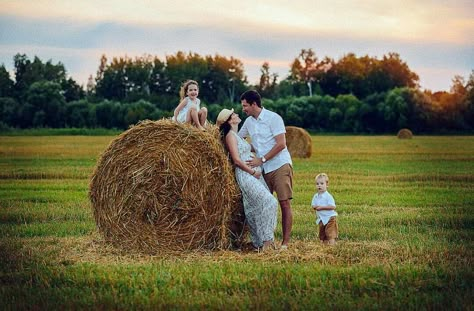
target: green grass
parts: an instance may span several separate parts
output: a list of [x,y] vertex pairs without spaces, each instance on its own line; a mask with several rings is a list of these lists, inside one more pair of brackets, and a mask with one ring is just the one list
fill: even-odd
[[8,129],[0,129],[0,135],[5,136],[59,136],[70,135],[93,136],[116,135],[123,131],[115,129],[97,128],[46,128],[24,129],[19,129],[12,128]]
[[[114,136],[34,136],[0,136],[0,300],[4,310],[43,309],[245,309],[284,310],[292,309],[351,310],[447,309],[473,310],[474,274],[472,270],[474,222],[474,136],[416,136],[411,140],[400,140],[391,136],[313,136],[313,156],[309,159],[294,159],[294,199],[292,203],[294,216],[293,242],[288,252],[247,253],[234,251],[190,252],[179,255],[157,255],[127,254],[104,243],[97,233],[87,194],[89,179],[99,156]],[[329,189],[336,199],[340,238],[335,248],[318,244],[315,220],[310,204],[314,191],[314,176],[320,172],[327,172],[330,178]],[[281,241],[281,225],[277,224],[276,238]]]

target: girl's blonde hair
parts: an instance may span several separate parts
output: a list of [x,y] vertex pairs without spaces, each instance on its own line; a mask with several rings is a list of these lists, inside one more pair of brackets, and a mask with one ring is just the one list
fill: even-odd
[[179,92],[180,98],[180,100],[183,100],[186,96],[187,91],[189,86],[193,84],[199,87],[198,83],[194,80],[186,80],[181,87]]
[[319,174],[315,177],[315,181],[317,181],[319,179],[324,179],[327,185],[328,181],[329,183],[329,178],[327,174],[325,173],[321,173]]

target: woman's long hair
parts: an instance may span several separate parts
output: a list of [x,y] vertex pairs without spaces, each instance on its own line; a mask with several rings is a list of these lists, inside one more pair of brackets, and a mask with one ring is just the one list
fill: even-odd
[[226,142],[226,137],[229,133],[231,130],[231,126],[229,123],[229,121],[232,116],[232,113],[227,120],[219,126],[220,136],[220,138],[225,150],[227,151],[229,158],[230,158],[229,150],[228,150]]

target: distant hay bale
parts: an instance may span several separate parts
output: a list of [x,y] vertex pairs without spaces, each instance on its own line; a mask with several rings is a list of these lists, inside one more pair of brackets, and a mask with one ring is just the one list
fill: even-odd
[[310,158],[312,153],[312,142],[310,134],[302,128],[297,127],[293,126],[286,126],[286,139],[287,147],[292,157],[299,158]]
[[132,127],[112,141],[99,160],[90,182],[89,195],[98,229],[107,242],[126,250],[133,250],[148,253],[169,252],[196,249],[224,249],[230,247],[238,233],[242,232],[243,222],[242,218],[243,212],[239,189],[234,177],[233,169],[219,139],[218,128],[211,124],[206,132],[202,132],[191,126],[163,119],[158,121],[144,121]]
[[405,128],[398,131],[397,137],[400,139],[412,139],[413,135],[411,131],[408,129]]

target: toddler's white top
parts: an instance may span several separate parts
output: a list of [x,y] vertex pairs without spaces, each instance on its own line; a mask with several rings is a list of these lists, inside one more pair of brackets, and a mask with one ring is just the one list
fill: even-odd
[[[317,193],[314,195],[312,201],[311,206],[332,206],[336,207],[335,201],[332,195],[327,191],[325,191],[325,192],[321,194]],[[328,223],[330,218],[338,215],[336,211],[334,210],[324,210],[320,211],[316,211],[317,218],[316,220],[316,224],[320,224],[319,223],[321,220],[325,226]]]

